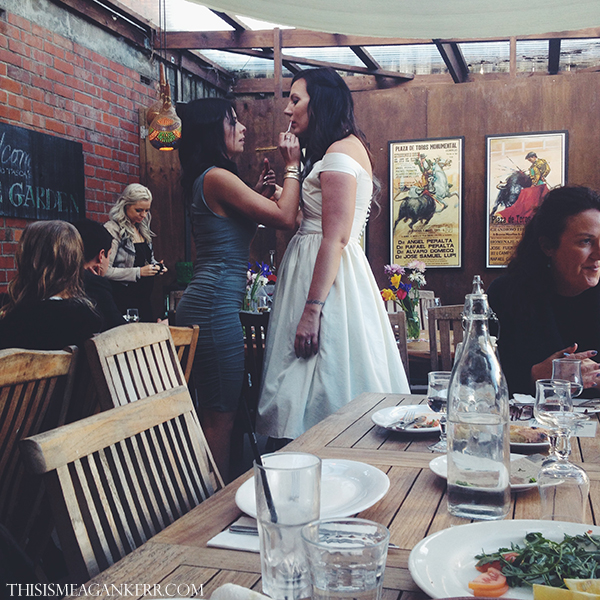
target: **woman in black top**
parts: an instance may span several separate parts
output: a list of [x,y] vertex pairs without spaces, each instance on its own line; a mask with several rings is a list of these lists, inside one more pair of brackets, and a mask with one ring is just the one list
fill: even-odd
[[552,359],[567,356],[582,360],[584,387],[593,393],[600,383],[600,367],[595,358],[600,348],[600,207],[600,195],[586,187],[566,186],[549,192],[526,228],[505,275],[494,281],[488,291],[490,303],[500,322],[499,349],[502,367],[511,393],[533,393],[535,380],[552,377]]
[[84,341],[100,330],[101,320],[83,290],[83,243],[75,227],[65,221],[40,221],[28,225],[24,231],[16,254],[17,274],[8,287],[8,301],[0,310],[0,348],[20,348],[44,350],[58,350],[70,345],[81,346]]

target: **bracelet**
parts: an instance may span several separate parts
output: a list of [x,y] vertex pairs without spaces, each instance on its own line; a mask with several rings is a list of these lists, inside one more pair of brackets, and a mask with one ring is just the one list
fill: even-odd
[[315,299],[308,299],[306,302],[306,304],[313,304],[317,305],[324,306],[325,303],[326,302]]
[[299,183],[301,180],[301,178],[299,172],[298,173],[290,172],[286,172],[283,177],[284,182],[285,180],[285,179],[289,178],[297,180]]
[[298,166],[292,165],[290,166],[289,166],[284,169],[284,173],[293,173],[300,174],[300,169]]

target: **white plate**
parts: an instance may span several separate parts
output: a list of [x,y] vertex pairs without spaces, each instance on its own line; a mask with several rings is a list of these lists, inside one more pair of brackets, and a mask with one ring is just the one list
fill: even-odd
[[423,405],[404,405],[402,406],[390,407],[380,410],[373,414],[371,418],[374,423],[379,426],[392,431],[403,431],[413,433],[426,433],[439,432],[439,425],[435,427],[415,428],[410,427],[403,429],[390,426],[395,422],[402,418],[405,413],[409,410],[415,410],[415,416],[425,414],[429,415],[433,418],[439,419],[440,415],[430,410],[429,406]]
[[[322,464],[321,497],[321,519],[330,518],[341,518],[353,515],[370,507],[386,495],[390,485],[389,478],[385,473],[373,466],[360,462],[341,459],[323,459]],[[256,505],[254,483],[254,476],[241,485],[236,494],[235,500],[238,507],[245,513],[256,518]]]
[[[429,467],[432,472],[443,479],[447,479],[447,455],[443,455],[439,456],[430,461]],[[536,486],[536,483],[525,483],[521,484],[511,484],[511,490],[516,491],[522,491],[530,489]],[[510,460],[513,461],[519,460],[524,458],[523,455],[517,454],[510,454]]]
[[[531,520],[510,520],[479,522],[451,527],[431,535],[419,542],[410,553],[408,565],[412,578],[423,591],[433,598],[445,598],[463,596],[472,596],[467,584],[480,574],[475,568],[476,561],[475,556],[483,552],[492,553],[503,547],[510,547],[512,541],[522,547],[525,534],[531,532],[540,532],[544,537],[557,541],[562,541],[564,533],[572,535],[591,531],[595,534],[600,534],[600,527],[584,524]],[[520,600],[532,600],[533,596],[531,587],[515,587],[506,592],[505,597]]]

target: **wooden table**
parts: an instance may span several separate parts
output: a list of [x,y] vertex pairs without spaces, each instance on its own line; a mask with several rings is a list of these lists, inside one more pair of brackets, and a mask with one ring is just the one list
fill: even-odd
[[[379,409],[396,405],[422,403],[424,396],[369,393],[361,395],[337,413],[329,417],[294,441],[284,449],[311,452],[323,458],[344,458],[365,462],[384,470],[390,478],[390,490],[384,498],[359,516],[385,524],[391,531],[391,542],[400,547],[389,551],[384,583],[384,600],[423,600],[427,598],[413,581],[406,566],[410,550],[422,539],[433,532],[468,521],[448,515],[445,498],[445,482],[433,474],[427,466],[434,455],[426,449],[437,436],[424,434],[403,434],[386,431],[373,425],[371,415]],[[206,542],[238,518],[241,514],[234,501],[236,490],[252,473],[246,473],[147,542],[141,547],[93,579],[91,584],[130,585],[126,598],[157,597],[150,588],[145,595],[141,586],[180,584],[178,596],[195,584],[199,595],[209,598],[214,589],[225,583],[230,582],[261,591],[259,554],[206,547]],[[573,461],[583,460],[591,481],[591,500],[594,514],[600,515],[600,448],[597,438],[581,438],[573,441]],[[512,495],[511,519],[534,519],[539,517],[539,495],[534,489]],[[111,598],[120,598],[113,590]],[[587,521],[592,524],[591,512]]]

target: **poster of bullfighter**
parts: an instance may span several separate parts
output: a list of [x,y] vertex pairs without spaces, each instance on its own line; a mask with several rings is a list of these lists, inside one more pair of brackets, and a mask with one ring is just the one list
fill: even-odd
[[461,267],[461,244],[463,181],[463,156],[464,138],[398,141],[389,142],[390,175],[391,243],[392,254],[391,263],[405,265],[415,259],[422,261],[429,267]]
[[487,152],[487,212],[489,219],[489,226],[487,230],[487,267],[503,267],[507,265],[522,235],[523,230],[543,198],[550,189],[566,184],[568,132],[564,131],[532,133],[497,136],[486,136]]

